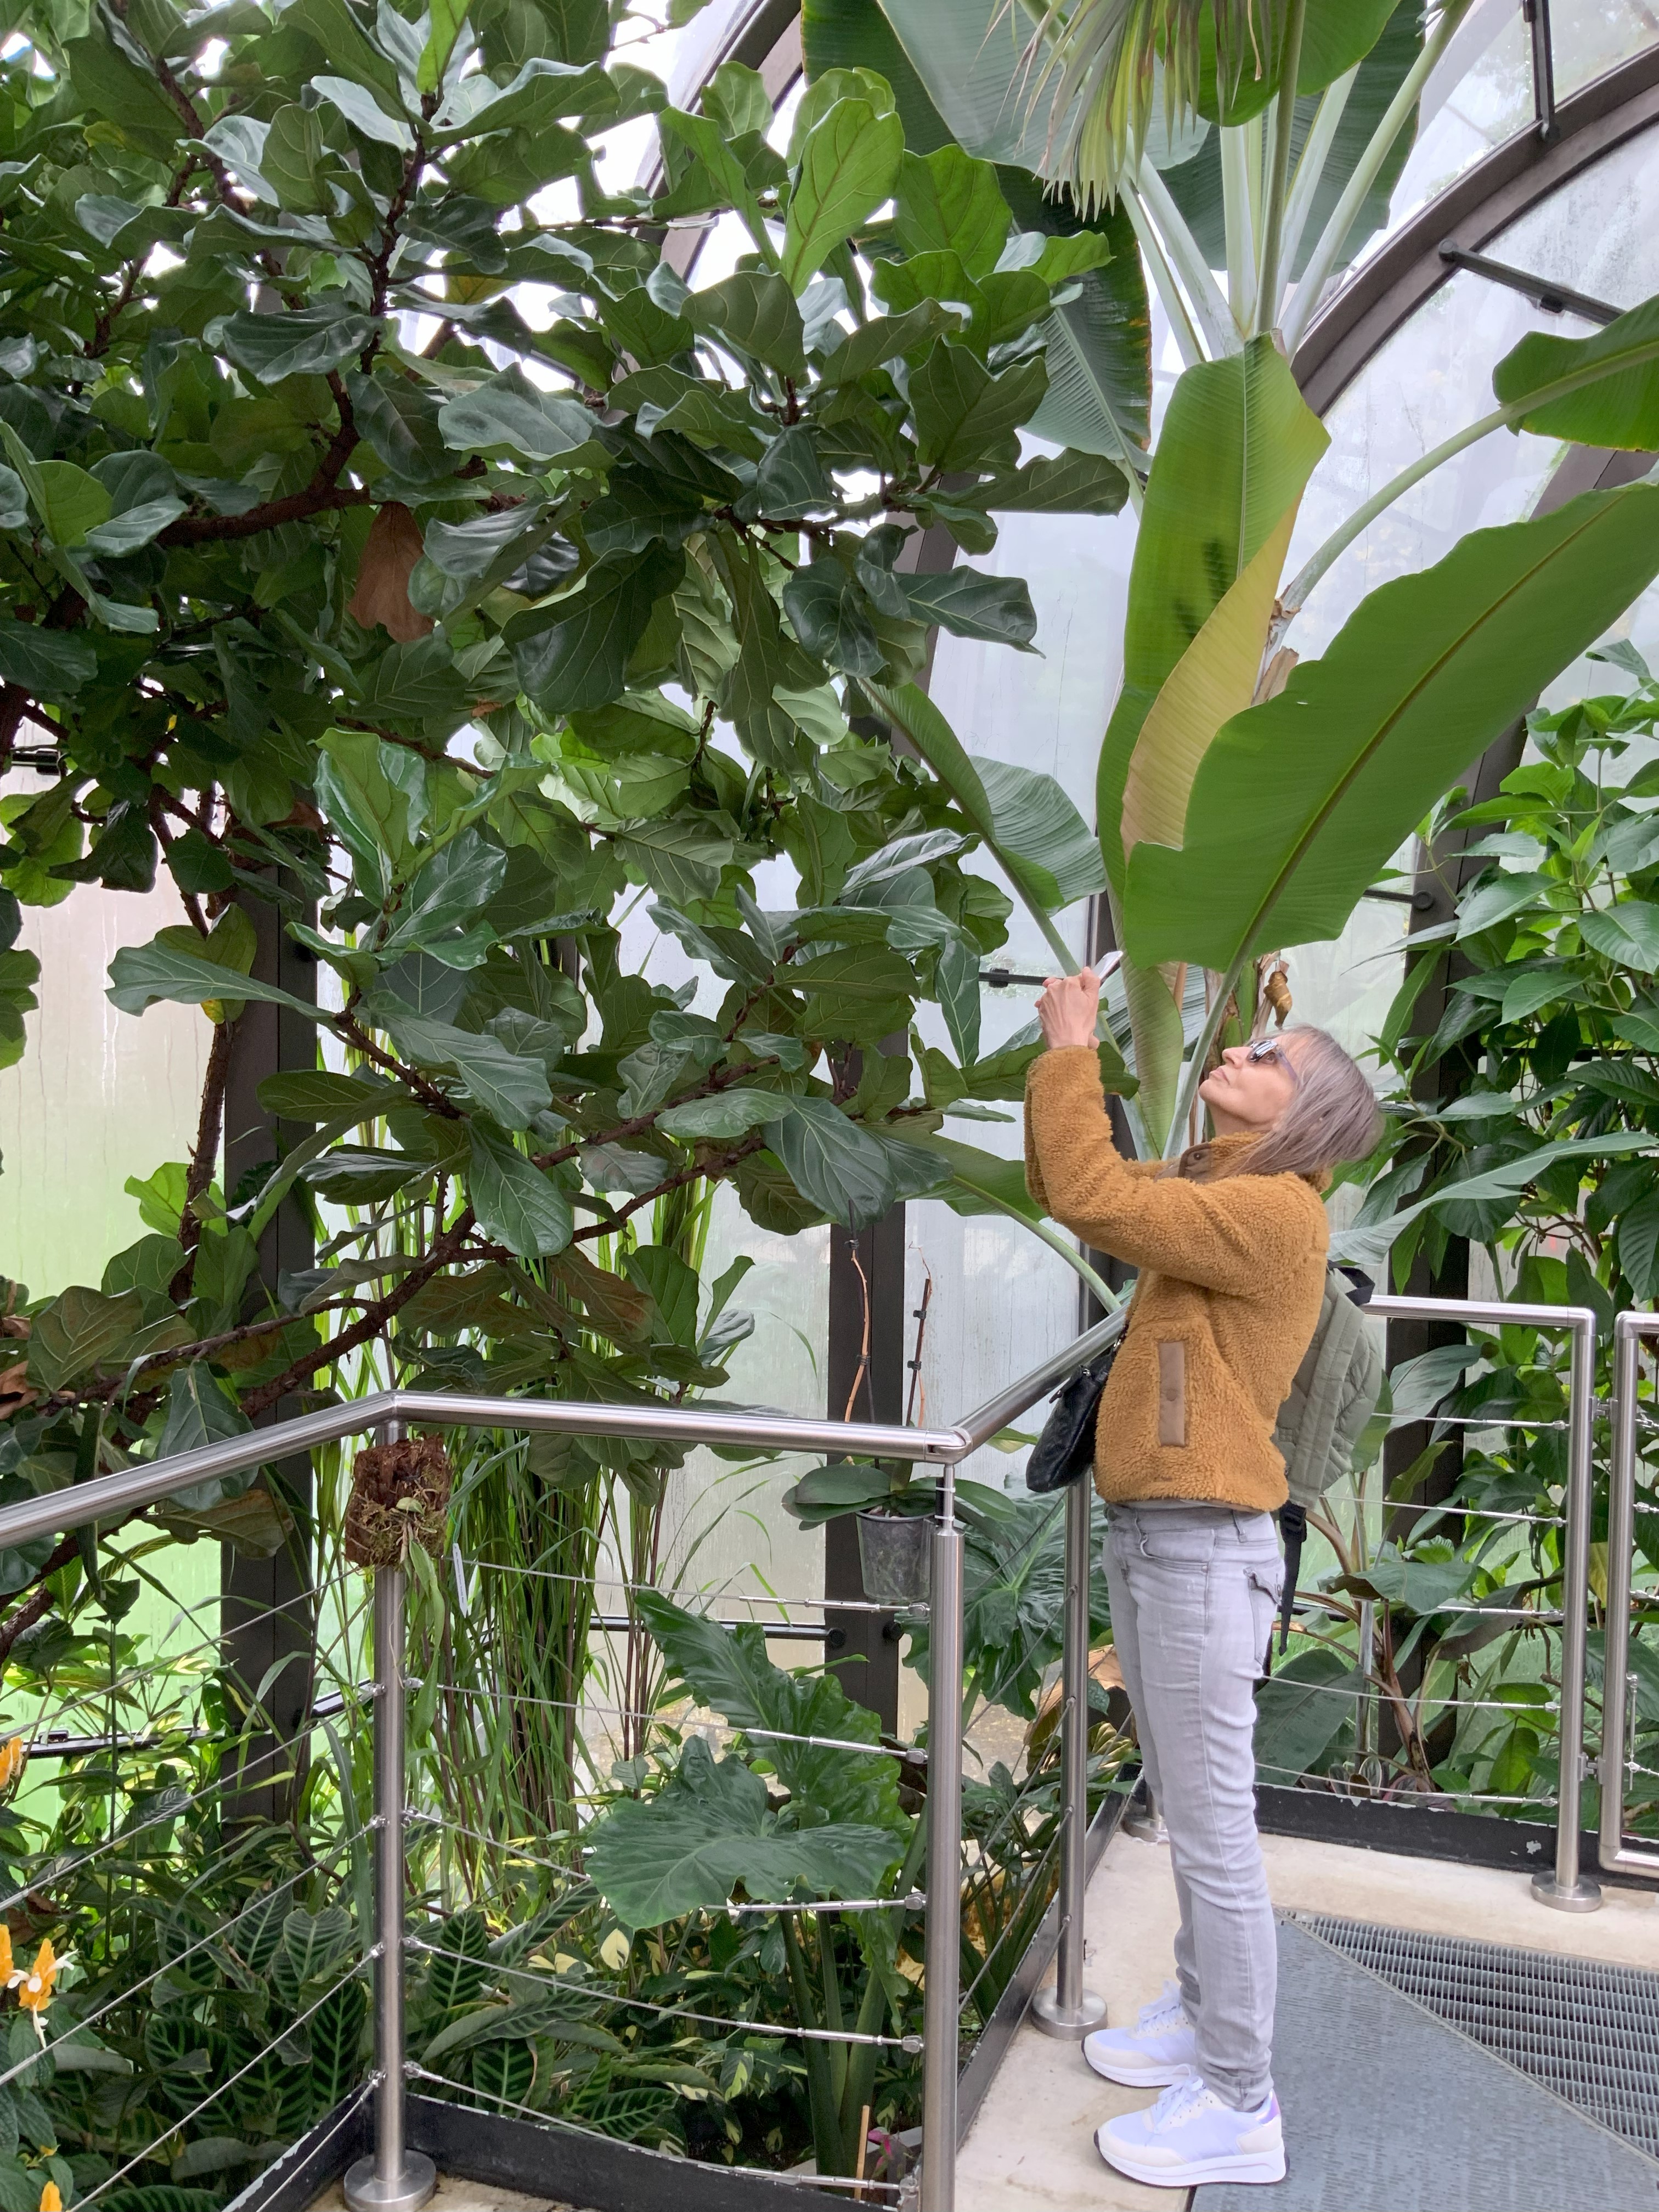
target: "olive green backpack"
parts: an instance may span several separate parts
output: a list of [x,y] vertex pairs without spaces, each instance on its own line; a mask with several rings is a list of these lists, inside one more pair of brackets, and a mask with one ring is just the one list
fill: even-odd
[[1336,1482],[1352,1471],[1355,1449],[1379,1400],[1384,1369],[1376,1339],[1363,1313],[1373,1287],[1367,1279],[1332,1267],[1328,1270],[1323,1302],[1313,1337],[1278,1416],[1273,1440],[1284,1460],[1290,1498],[1279,1516],[1285,1548],[1285,1586],[1280,1614],[1279,1652],[1285,1651],[1309,1511]]

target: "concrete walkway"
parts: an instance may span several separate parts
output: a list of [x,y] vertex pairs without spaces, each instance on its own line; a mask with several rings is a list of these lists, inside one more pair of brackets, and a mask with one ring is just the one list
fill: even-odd
[[[1262,1844],[1275,1905],[1659,1971],[1659,1893],[1607,1889],[1601,1911],[1585,1916],[1559,1914],[1535,1903],[1526,1874],[1466,1867],[1271,1836]],[[1182,2212],[1182,2197],[1127,2181],[1103,2165],[1093,2146],[1093,2131],[1107,2117],[1150,2101],[1149,2094],[1115,2087],[1091,2074],[1076,2047],[1046,2038],[1028,2025],[1020,2030],[958,2156],[957,2212]],[[1106,1998],[1113,2023],[1127,2021],[1171,1973],[1176,1907],[1166,1849],[1119,1834],[1111,1843],[1091,1887],[1086,1942],[1088,1984]]]

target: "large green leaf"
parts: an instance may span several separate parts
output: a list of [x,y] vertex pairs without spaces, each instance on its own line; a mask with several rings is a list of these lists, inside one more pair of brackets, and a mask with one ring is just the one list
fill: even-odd
[[802,378],[805,370],[805,332],[799,309],[785,278],[772,271],[740,271],[703,290],[691,295],[684,304],[682,313],[696,330],[716,331],[740,349],[789,377]]
[[[848,1820],[902,1828],[895,1760],[878,1751],[881,1728],[875,1714],[852,1701],[834,1674],[787,1672],[770,1662],[763,1629],[748,1623],[731,1631],[707,1615],[686,1611],[653,1590],[639,1594],[639,1610],[674,1674],[704,1705],[749,1735],[752,1754],[774,1766],[802,1822]],[[871,1745],[871,1755],[791,1740],[805,1736]]]
[[684,568],[683,556],[658,544],[635,558],[599,564],[573,592],[545,607],[515,617],[505,631],[523,688],[548,713],[568,713],[600,707],[618,697],[624,689],[627,661],[644,635],[657,601],[672,590]]
[[1120,831],[1129,763],[1152,702],[1220,602],[1293,507],[1328,440],[1272,341],[1263,337],[1232,357],[1190,368],[1178,380],[1161,431],[1136,542],[1125,629],[1123,684],[1103,744],[1097,771],[1097,817],[1106,865],[1115,889],[1122,896],[1124,856]]
[[28,1352],[28,1369],[31,1379],[49,1390],[56,1390],[99,1365],[116,1362],[143,1322],[143,1300],[136,1290],[110,1297],[83,1285],[71,1285],[33,1318]]
[[592,1825],[586,1872],[626,1928],[648,1928],[696,1910],[718,1911],[726,1905],[738,1882],[754,1900],[788,1899],[801,1892],[823,1898],[872,1894],[902,1849],[889,1829],[850,1822],[785,1830],[770,1808],[763,1780],[735,1757],[716,1761],[704,1740],[694,1735],[684,1744],[677,1771],[653,1797],[618,1803]]
[[593,419],[578,400],[563,394],[539,390],[514,364],[467,395],[449,401],[440,411],[437,422],[444,442],[453,449],[481,451],[501,450],[540,462],[565,461],[589,443],[593,433]]
[[[252,1425],[206,1365],[198,1361],[174,1376],[168,1388],[167,1416],[155,1455],[162,1460],[246,1433]],[[212,1479],[173,1492],[169,1502],[190,1512],[201,1512],[246,1491],[255,1478],[253,1469]]]
[[500,1038],[487,1033],[475,1034],[417,1013],[395,1000],[382,1000],[372,1003],[373,1019],[387,1032],[401,1054],[419,1065],[453,1072],[463,1080],[475,1102],[505,1128],[524,1128],[535,1114],[550,1104],[550,1096],[544,1067],[538,1060],[516,1054]]
[[1281,1662],[1257,1692],[1255,1746],[1259,1782],[1270,1786],[1292,1787],[1305,1772],[1318,1771],[1322,1761],[1353,1708],[1340,1692],[1358,1680],[1349,1656],[1324,1644],[1316,1644]]
[[995,374],[990,372],[968,347],[940,338],[910,376],[909,392],[920,455],[924,465],[946,471],[1012,459],[1016,449],[1015,431],[1031,419],[1047,391],[1048,368],[1040,356]]
[[966,151],[1002,164],[996,179],[1018,232],[1064,237],[1085,228],[1106,239],[1112,261],[1079,277],[1080,296],[1056,310],[1043,326],[1049,388],[1028,427],[1036,434],[1078,449],[1126,460],[1148,443],[1151,385],[1150,315],[1143,266],[1127,212],[1119,205],[1080,219],[1068,198],[1048,196],[1026,168],[1014,164],[1004,143],[1012,79],[999,92],[990,76],[973,88],[985,94],[988,139],[980,138],[955,100],[967,84],[963,65],[970,44],[975,63],[1011,65],[1018,51],[999,28],[994,46],[986,42],[994,10],[951,2],[945,28],[963,33],[960,49],[929,40],[925,25],[917,33],[919,62],[914,62],[877,0],[807,0],[802,12],[803,51],[809,80],[833,68],[865,66],[878,72],[890,85],[912,156],[951,148],[952,131],[938,103],[952,106]]
[[1620,449],[1659,449],[1659,297],[1644,301],[1586,338],[1569,339],[1533,331],[1498,363],[1492,376],[1493,394],[1504,405],[1512,405],[1529,394],[1577,375],[1588,378],[1582,389],[1545,403],[1521,417],[1515,427],[1543,436]]
[[864,685],[878,711],[908,737],[1036,913],[1047,915],[1103,886],[1097,847],[1069,799],[1053,777],[968,754],[938,708],[914,684],[895,690],[868,682]]
[[[227,995],[227,969],[210,958],[183,951],[157,939],[145,945],[122,948],[111,961],[107,998],[122,1012],[140,1015],[149,1005],[166,1000],[191,1005],[222,1001]],[[315,1020],[325,1018],[325,1012],[276,987],[243,975],[235,982],[235,998],[274,1004]]]
[[1379,1269],[1395,1239],[1414,1219],[1436,1208],[1471,1206],[1486,1200],[1514,1198],[1559,1163],[1620,1156],[1650,1151],[1653,1141],[1650,1133],[1616,1130],[1602,1137],[1553,1140],[1518,1158],[1447,1184],[1375,1224],[1359,1224],[1339,1232],[1333,1239],[1333,1257],[1369,1270]]
[[787,209],[782,274],[799,295],[829,257],[890,197],[896,181],[904,147],[903,127],[896,114],[880,115],[865,100],[848,99],[836,101],[806,135]]
[[363,352],[374,333],[375,325],[367,317],[323,307],[277,314],[239,313],[227,319],[222,341],[232,359],[260,383],[273,384],[295,374],[322,375]]
[[1404,837],[1491,738],[1528,708],[1546,684],[1607,629],[1659,571],[1659,488],[1638,484],[1575,500],[1550,515],[1470,535],[1431,569],[1389,583],[1361,603],[1323,658],[1297,667],[1280,695],[1235,717],[1211,745],[1193,787],[1182,850],[1142,843],[1131,859],[1124,912],[1127,946],[1140,963],[1188,958],[1224,972],[1250,951],[1334,937]]
[[1065,238],[1085,230],[1101,235],[1110,248],[1110,261],[1079,276],[1079,295],[1056,308],[1042,327],[1048,377],[1048,392],[1026,428],[1033,434],[1079,451],[1100,454],[1144,470],[1151,417],[1151,315],[1144,267],[1127,210],[1121,204],[1099,210],[1084,225],[1067,198],[1046,195],[1029,174],[1005,167],[997,174],[1020,232]]
[[889,1210],[896,1195],[890,1166],[880,1142],[825,1098],[803,1097],[787,1101],[787,1110],[767,1127],[768,1141],[799,1193],[822,1212],[856,1230],[870,1226]]
[[569,1243],[574,1224],[570,1206],[562,1191],[504,1135],[479,1117],[471,1122],[471,1158],[466,1177],[469,1197],[483,1233],[522,1257],[548,1257],[561,1251]]

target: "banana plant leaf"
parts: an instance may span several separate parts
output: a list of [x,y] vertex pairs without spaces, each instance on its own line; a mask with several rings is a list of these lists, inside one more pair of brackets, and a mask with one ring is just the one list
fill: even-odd
[[1546,517],[1470,534],[1434,568],[1389,583],[1362,602],[1322,658],[1297,668],[1281,694],[1234,717],[1212,744],[1193,785],[1182,849],[1142,842],[1129,860],[1124,920],[1127,950],[1142,965],[1184,957],[1225,973],[1251,951],[1334,938],[1398,846],[1471,759],[1530,706],[1546,684],[1607,629],[1659,571],[1659,488],[1639,484],[1579,498]]
[[1540,332],[1530,333],[1495,367],[1492,380],[1494,394],[1506,406],[1577,374],[1590,379],[1582,389],[1547,402],[1522,417],[1516,427],[1540,435],[1626,450],[1659,450],[1659,297],[1644,301],[1586,339],[1567,339]]
[[1120,896],[1124,884],[1124,842],[1119,833],[1130,763],[1155,699],[1226,595],[1293,508],[1328,439],[1270,338],[1261,337],[1232,357],[1190,368],[1177,382],[1159,438],[1132,566],[1126,626],[1123,684],[1103,742],[1097,772],[1097,817],[1106,869]]

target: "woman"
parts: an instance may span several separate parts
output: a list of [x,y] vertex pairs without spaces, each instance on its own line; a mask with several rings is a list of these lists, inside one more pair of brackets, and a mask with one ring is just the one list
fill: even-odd
[[1275,1418],[1316,1327],[1326,1280],[1328,1225],[1321,1193],[1329,1168],[1374,1148],[1381,1119],[1367,1079],[1332,1037],[1310,1028],[1226,1051],[1200,1091],[1216,1134],[1170,1164],[1125,1162],[1113,1146],[1097,1060],[1097,978],[1087,971],[1047,983],[1038,1006],[1047,1050],[1031,1068],[1026,1098],[1026,1178],[1035,1201],[1083,1241],[1138,1268],[1131,1319],[1101,1404],[1097,1433],[1096,1486],[1109,1508],[1106,1561],[1115,1642],[1134,1711],[1148,1781],[1167,1827],[1180,1911],[1176,1982],[1126,2030],[1100,2030],[1085,2041],[1088,2063],[1109,2080],[1165,2089],[1153,2106],[1104,2124],[1096,2140],[1108,2162],[1138,2180],[1182,2189],[1220,2180],[1276,2182],[1285,2171],[1281,2124],[1269,2069],[1276,1981],[1276,1934],[1254,1819],[1253,1699],[1283,1582],[1273,1513],[1287,1498],[1282,1461],[1273,1443]]

